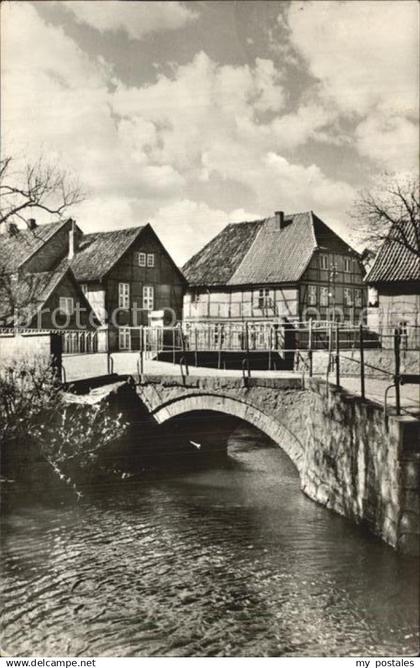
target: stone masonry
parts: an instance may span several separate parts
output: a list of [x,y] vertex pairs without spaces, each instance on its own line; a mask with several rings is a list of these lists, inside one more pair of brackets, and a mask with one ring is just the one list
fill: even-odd
[[236,378],[172,377],[146,377],[137,386],[137,392],[145,407],[158,423],[163,423],[176,416],[199,410],[219,411],[248,421],[266,434],[284,450],[294,463],[299,473],[302,491],[313,500],[367,528],[386,542],[401,551],[412,554],[419,554],[420,526],[420,474],[419,421],[409,416],[399,417],[385,416],[381,406],[327,385],[324,381],[312,379],[304,387],[300,378],[250,379],[246,382]]

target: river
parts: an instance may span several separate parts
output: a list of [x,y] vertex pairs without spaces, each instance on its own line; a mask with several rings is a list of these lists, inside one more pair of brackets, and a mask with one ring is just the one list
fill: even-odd
[[297,473],[285,454],[250,427],[242,425],[230,438],[229,457],[197,470],[162,471],[156,475],[90,490],[81,503],[51,504],[36,495],[14,503],[11,493],[2,511],[2,648],[8,655],[189,656],[410,655],[418,652],[418,577],[416,564],[336,515],[313,503],[300,492]]

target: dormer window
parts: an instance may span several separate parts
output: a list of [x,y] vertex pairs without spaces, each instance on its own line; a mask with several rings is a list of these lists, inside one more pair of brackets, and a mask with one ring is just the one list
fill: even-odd
[[146,253],[142,252],[139,252],[138,255],[138,266],[143,267],[147,266],[146,265]]
[[155,257],[153,253],[148,253],[147,256],[147,267],[154,267],[155,265]]

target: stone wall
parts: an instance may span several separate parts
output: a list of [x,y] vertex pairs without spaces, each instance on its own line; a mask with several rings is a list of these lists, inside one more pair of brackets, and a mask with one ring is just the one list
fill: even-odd
[[419,503],[420,493],[420,452],[418,448],[420,422],[408,416],[385,418],[383,409],[378,405],[329,386],[319,379],[311,379],[304,388],[299,379],[251,379],[246,387],[239,379],[187,377],[184,383],[175,377],[145,379],[136,389],[143,403],[158,422],[162,423],[173,417],[196,410],[211,410],[227,413],[248,421],[272,438],[290,457],[299,471],[302,489],[313,500],[367,528],[395,548],[408,553],[417,553],[419,549],[420,527]]
[[53,350],[52,341],[52,335],[49,333],[39,333],[35,334],[18,334],[14,335],[10,334],[0,334],[0,367],[9,366],[21,361],[30,363],[36,360],[47,363],[50,359]]
[[420,490],[419,478],[420,464],[418,445],[420,433],[419,422],[410,416],[385,418],[383,410],[380,406],[337,390],[318,380],[311,380],[308,395],[309,412],[306,417],[307,435],[303,473],[301,477],[302,490],[310,497],[329,508],[357,522],[365,524],[370,530],[391,545],[407,552],[415,552],[419,550],[420,528],[419,506]]

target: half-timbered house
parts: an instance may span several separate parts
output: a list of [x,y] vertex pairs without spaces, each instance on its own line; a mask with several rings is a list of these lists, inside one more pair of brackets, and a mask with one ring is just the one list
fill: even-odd
[[367,298],[363,277],[364,271],[360,256],[356,251],[311,211],[286,215],[280,211],[270,218],[229,225],[184,265],[183,272],[190,285],[184,299],[184,319],[189,322],[243,321],[262,322],[284,320],[291,322],[306,321],[310,318],[321,320],[338,320],[351,323],[359,320]]
[[[375,306],[369,309],[368,319],[369,325],[373,330],[389,336],[395,328],[400,328],[404,336],[404,341],[414,347],[419,345],[420,341],[420,265],[419,246],[420,232],[414,223],[407,222],[405,226],[392,226],[387,239],[382,244],[366,277],[366,282],[371,290],[376,292]],[[388,338],[389,346],[393,343]]]

